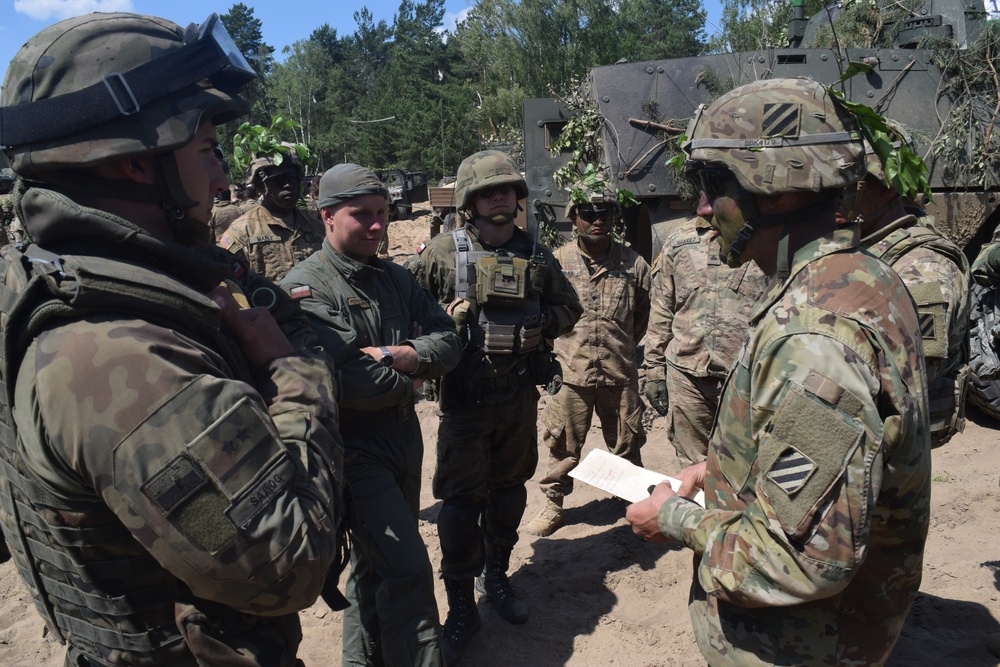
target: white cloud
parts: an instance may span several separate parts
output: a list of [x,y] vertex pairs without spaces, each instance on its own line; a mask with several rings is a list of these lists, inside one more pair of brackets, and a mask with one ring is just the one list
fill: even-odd
[[472,7],[467,7],[456,13],[454,12],[446,12],[443,17],[442,21],[443,25],[436,31],[440,32],[447,31],[453,33],[459,23],[465,20]]
[[63,19],[98,11],[106,12],[133,11],[133,5],[132,0],[15,0],[14,5],[15,11],[37,20]]

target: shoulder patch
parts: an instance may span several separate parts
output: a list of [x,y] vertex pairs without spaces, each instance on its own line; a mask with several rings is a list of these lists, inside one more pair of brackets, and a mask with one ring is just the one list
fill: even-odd
[[225,249],[228,250],[235,244],[235,240],[228,231],[223,233],[223,234],[219,241],[219,245]]
[[423,243],[420,243],[417,249],[417,254],[419,254],[423,252],[423,250],[427,247],[427,243],[421,242]]
[[816,464],[807,456],[790,445],[778,458],[766,476],[779,488],[784,491],[787,495],[791,496],[801,490],[817,468]]

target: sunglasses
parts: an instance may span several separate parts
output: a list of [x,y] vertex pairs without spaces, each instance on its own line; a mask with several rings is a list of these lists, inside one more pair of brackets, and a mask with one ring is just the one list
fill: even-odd
[[577,208],[577,215],[587,223],[592,223],[599,219],[607,221],[611,220],[616,210],[615,206],[581,206]]
[[475,193],[477,197],[485,199],[491,198],[498,193],[507,193],[505,192],[514,187],[508,184],[506,185],[500,185],[483,188]]
[[689,161],[685,166],[685,175],[692,183],[695,188],[705,193],[708,199],[712,200],[723,195],[731,184],[736,179],[733,173],[727,168],[719,166],[714,166],[698,161]]
[[297,172],[280,172],[264,176],[262,180],[265,182],[274,182],[280,184],[291,184],[301,182],[302,179]]

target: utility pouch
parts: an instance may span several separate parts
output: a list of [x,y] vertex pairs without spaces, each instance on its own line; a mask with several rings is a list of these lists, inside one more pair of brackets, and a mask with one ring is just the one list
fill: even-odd
[[492,323],[487,321],[482,323],[482,327],[485,335],[483,343],[483,351],[488,355],[507,355],[515,353],[515,346],[517,330],[517,325]]
[[531,293],[536,294],[543,294],[545,291],[545,284],[549,271],[549,266],[545,262],[544,256],[536,254],[531,259],[529,263],[530,287]]
[[519,349],[522,351],[529,351],[538,348],[542,343],[542,328],[539,314],[534,314],[526,318],[520,332],[520,345]]
[[528,261],[521,258],[496,254],[476,259],[476,293],[479,304],[497,307],[518,307],[525,298],[528,278]]

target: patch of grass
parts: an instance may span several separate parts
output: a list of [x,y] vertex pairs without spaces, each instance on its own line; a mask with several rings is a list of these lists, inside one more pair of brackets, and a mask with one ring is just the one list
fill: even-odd
[[935,473],[932,478],[932,482],[948,483],[952,481],[951,475],[946,471],[940,471],[942,472]]

